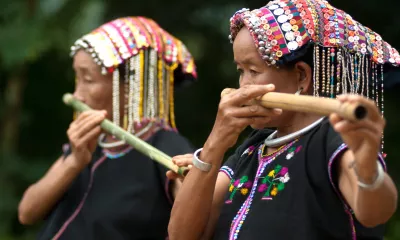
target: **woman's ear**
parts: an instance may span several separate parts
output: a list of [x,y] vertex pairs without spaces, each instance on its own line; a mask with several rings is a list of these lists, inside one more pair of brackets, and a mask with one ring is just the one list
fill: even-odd
[[306,63],[302,61],[295,63],[295,71],[297,72],[298,80],[298,86],[299,90],[301,88],[304,90],[301,92],[306,93],[311,93],[312,91],[313,75],[311,67]]

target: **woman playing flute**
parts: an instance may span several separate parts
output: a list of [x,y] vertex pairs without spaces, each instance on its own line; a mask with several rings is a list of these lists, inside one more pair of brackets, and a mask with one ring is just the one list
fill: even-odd
[[167,169],[143,155],[124,142],[102,132],[100,128],[101,121],[106,118],[169,155],[181,154],[193,151],[190,143],[176,131],[174,112],[174,87],[185,82],[189,82],[197,78],[194,60],[183,43],[164,30],[153,20],[143,17],[127,17],[114,20],[103,25],[76,41],[71,50],[76,79],[74,96],[95,110],[81,113],[71,124],[67,132],[69,144],[65,146],[63,154],[40,180],[27,189],[20,203],[19,210],[19,218],[22,224],[32,224],[42,219],[46,220],[38,239],[94,239],[165,239],[167,235],[167,227],[175,191],[179,182],[170,181],[165,177]]
[[[174,161],[181,166],[193,163],[193,167],[186,177],[173,206],[169,228],[170,239],[221,239],[317,240],[384,239],[382,226],[396,212],[397,190],[391,178],[386,172],[384,157],[381,153],[383,148],[382,133],[384,129],[383,107],[384,71],[400,63],[399,53],[376,33],[354,20],[347,14],[322,0],[275,0],[260,8],[253,10],[243,9],[235,13],[230,22],[230,38],[233,44],[234,59],[240,74],[239,89],[222,97],[213,129],[202,149],[197,150],[194,155],[175,156]],[[313,114],[264,108],[258,105],[242,106],[248,101],[272,91],[336,99],[344,103],[360,103],[367,108],[368,116],[360,121],[348,121],[333,113],[327,118]],[[236,143],[239,135],[248,126],[256,129],[223,164],[223,158],[226,151]],[[170,171],[169,178],[175,178],[174,174]]]

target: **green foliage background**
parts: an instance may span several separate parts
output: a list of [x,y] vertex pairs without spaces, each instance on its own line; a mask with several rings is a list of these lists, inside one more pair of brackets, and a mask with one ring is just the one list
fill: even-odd
[[[176,99],[176,111],[178,126],[182,134],[189,138],[196,147],[202,146],[212,126],[218,104],[220,91],[226,87],[237,86],[238,77],[233,64],[232,51],[228,39],[229,19],[235,10],[244,7],[254,8],[262,6],[268,1],[222,0],[185,1],[181,0],[148,0],[144,1],[132,0],[0,0],[0,13],[0,240],[17,239],[34,239],[38,226],[26,228],[20,225],[17,220],[17,206],[24,190],[43,175],[52,162],[59,156],[62,144],[66,141],[66,130],[71,120],[72,111],[61,103],[62,93],[73,91],[74,75],[71,66],[72,62],[69,56],[69,48],[75,39],[105,22],[118,17],[140,15],[150,17],[159,22],[161,26],[185,42],[196,58],[200,80],[190,87],[178,91]],[[400,4],[399,0],[337,0],[330,3],[352,14],[354,18],[378,32],[390,43],[400,49],[400,21],[396,15]],[[385,133],[385,150],[388,154],[387,161],[390,173],[400,186],[400,153],[397,148],[400,132],[399,99],[399,78],[393,75],[391,84],[385,95],[387,126]],[[397,212],[387,225],[386,240],[400,239],[400,217]]]

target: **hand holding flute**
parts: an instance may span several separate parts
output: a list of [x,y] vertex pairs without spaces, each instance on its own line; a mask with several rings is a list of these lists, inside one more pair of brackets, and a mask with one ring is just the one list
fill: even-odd
[[70,125],[67,131],[67,133],[71,146],[71,154],[72,158],[67,158],[66,161],[71,161],[71,163],[75,168],[80,170],[87,166],[91,161],[92,155],[95,150],[97,144],[97,140],[101,132],[100,124],[106,117],[106,111],[102,111],[90,110],[78,115],[78,116]]
[[[187,174],[188,169],[186,168],[179,167],[172,162],[171,157],[160,151],[144,141],[121,128],[110,121],[100,114],[92,117],[98,121],[92,124],[100,123],[100,127],[105,131],[113,135],[119,139],[124,141],[134,147],[140,152],[148,157],[153,160],[163,165],[169,169],[180,175],[184,175]],[[63,97],[64,103],[74,108],[76,111],[83,112],[91,110],[87,105],[78,100],[74,98],[72,94],[67,93]],[[93,128],[93,134],[100,134],[100,128]],[[88,115],[88,113],[85,114]]]
[[[279,108],[285,110],[295,111],[308,113],[312,113],[324,116],[328,116],[332,113],[337,113],[341,117],[348,120],[355,121],[363,119],[367,116],[367,109],[361,104],[357,102],[355,103],[343,102],[343,103],[336,99],[308,96],[283,93],[271,92],[248,102],[244,105],[259,104],[267,108]],[[227,88],[222,91],[221,96],[222,97],[237,90],[235,89]]]

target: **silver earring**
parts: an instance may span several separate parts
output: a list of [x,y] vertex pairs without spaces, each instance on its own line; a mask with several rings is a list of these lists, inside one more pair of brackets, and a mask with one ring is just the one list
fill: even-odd
[[302,86],[300,89],[299,87],[299,90],[294,94],[296,95],[300,95],[300,94],[303,90]]

